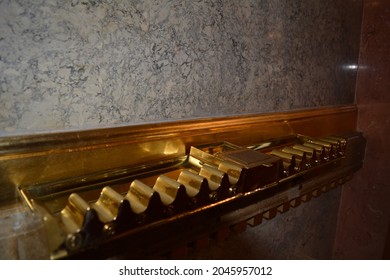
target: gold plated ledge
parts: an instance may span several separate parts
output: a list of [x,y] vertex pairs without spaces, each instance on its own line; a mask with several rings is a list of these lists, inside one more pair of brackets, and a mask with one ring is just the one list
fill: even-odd
[[[0,204],[10,203],[16,188],[29,206],[41,216],[48,235],[53,258],[74,257],[98,250],[99,257],[111,251],[115,253],[127,248],[139,250],[148,241],[154,244],[173,242],[177,232],[185,232],[185,239],[205,235],[208,230],[215,230],[214,235],[222,237],[225,228],[238,232],[245,229],[247,222],[254,227],[265,219],[270,219],[341,184],[361,166],[364,155],[365,140],[356,130],[356,107],[346,106],[286,113],[196,120],[53,134],[0,138],[0,172],[5,175],[0,178],[0,194],[4,194]],[[234,216],[236,211],[246,214],[239,217]]]
[[357,110],[355,106],[342,106],[283,113],[278,113],[219,118],[204,119],[118,127],[80,131],[4,137],[0,138],[0,171],[2,175],[0,179],[0,206],[13,202],[16,196],[15,188],[38,185],[70,178],[81,177],[87,174],[91,174],[118,168],[139,166],[145,163],[173,160],[188,153],[190,147],[210,143],[218,143],[220,139],[240,145],[267,139],[278,138],[296,133],[318,137],[330,135],[337,135],[355,131],[356,127]]

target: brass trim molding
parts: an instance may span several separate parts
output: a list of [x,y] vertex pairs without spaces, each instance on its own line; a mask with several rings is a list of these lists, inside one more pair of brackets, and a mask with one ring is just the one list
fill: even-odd
[[347,106],[325,107],[306,110],[266,114],[251,115],[232,117],[210,118],[117,127],[88,130],[1,137],[0,141],[0,206],[13,201],[15,197],[15,188],[22,186],[31,186],[112,169],[168,160],[184,156],[189,150],[191,146],[226,141],[239,145],[247,145],[262,140],[283,137],[294,134],[302,134],[317,137],[335,134],[345,134],[356,131],[357,115],[357,109],[355,105]]
[[[354,130],[356,126],[357,108],[354,104],[348,106],[326,107],[305,110],[230,117],[209,118],[135,125],[66,132],[48,133],[0,137],[0,155],[8,155],[14,153],[18,154],[23,153],[31,153],[35,151],[53,150],[53,148],[59,150],[64,149],[81,150],[120,145],[133,142],[145,142],[167,138],[179,138],[207,134],[217,134],[243,127],[243,128],[254,127],[261,125],[280,125],[284,122],[288,122],[293,130],[308,131],[315,131],[318,135],[318,129],[324,133],[344,131],[350,129]],[[343,117],[343,122],[333,123],[328,127],[329,122]],[[324,124],[323,127],[317,127],[313,130],[310,126],[318,123]]]

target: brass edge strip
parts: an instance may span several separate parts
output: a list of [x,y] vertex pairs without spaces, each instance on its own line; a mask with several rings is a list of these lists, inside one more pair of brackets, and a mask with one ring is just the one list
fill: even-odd
[[327,118],[327,116],[348,114],[353,115],[357,115],[357,108],[354,104],[349,106],[322,107],[318,109],[312,109],[297,111],[229,117],[223,117],[199,119],[159,123],[95,129],[89,130],[49,133],[15,136],[10,136],[0,137],[0,161],[5,155],[18,154],[29,153],[33,155],[40,155],[40,151],[46,154],[57,153],[62,150],[66,152],[83,151],[87,150],[111,147],[140,142],[148,142],[161,139],[190,137],[198,135],[228,132],[238,127],[247,128],[254,126],[280,122],[288,123],[292,129],[302,130],[302,120],[308,122],[312,122],[314,118]]
[[4,174],[0,178],[0,205],[16,195],[15,187],[26,186],[33,186],[59,180],[81,176],[118,168],[139,166],[147,163],[176,158],[188,154],[190,146],[228,141],[237,145],[246,145],[273,138],[278,138],[297,133],[312,136],[326,136],[355,131],[357,118],[357,108],[354,104],[347,106],[338,106],[297,111],[232,117],[203,119],[109,128],[68,132],[39,134],[7,137],[0,137],[0,174]]

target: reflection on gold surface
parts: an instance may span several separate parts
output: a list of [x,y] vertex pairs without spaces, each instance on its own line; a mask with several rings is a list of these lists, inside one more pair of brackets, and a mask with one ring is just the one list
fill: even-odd
[[[92,246],[108,243],[114,246],[114,250],[122,250],[122,244],[116,243],[117,239],[129,235],[144,238],[143,232],[153,237],[159,228],[174,224],[178,226],[184,221],[209,221],[210,217],[217,217],[255,203],[266,203],[259,209],[251,210],[249,218],[261,215],[269,220],[278,212],[288,211],[292,201],[300,198],[304,201],[320,194],[323,188],[328,189],[329,182],[340,180],[361,166],[365,142],[361,135],[355,132],[356,108],[351,106],[288,113],[200,120],[72,133],[0,138],[0,170],[4,176],[0,178],[0,192],[5,195],[0,203],[11,203],[12,191],[18,190],[31,209],[42,217],[53,259],[78,255]],[[320,186],[312,185],[314,181],[320,182]]]
[[86,175],[125,167],[140,166],[146,163],[173,160],[188,153],[191,146],[196,146],[224,141],[243,146],[288,135],[301,134],[318,137],[355,131],[357,111],[355,106],[343,106],[293,112],[253,115],[234,117],[184,121],[84,131],[8,137],[0,138],[0,206],[12,202],[16,197],[16,188],[23,187],[33,188],[37,185],[73,178],[82,177]]

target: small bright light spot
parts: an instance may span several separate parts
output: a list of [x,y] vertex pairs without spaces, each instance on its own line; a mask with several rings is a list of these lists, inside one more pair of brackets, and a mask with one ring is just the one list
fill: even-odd
[[358,65],[354,64],[349,64],[351,65],[344,65],[343,68],[349,70],[354,70],[358,69]]

